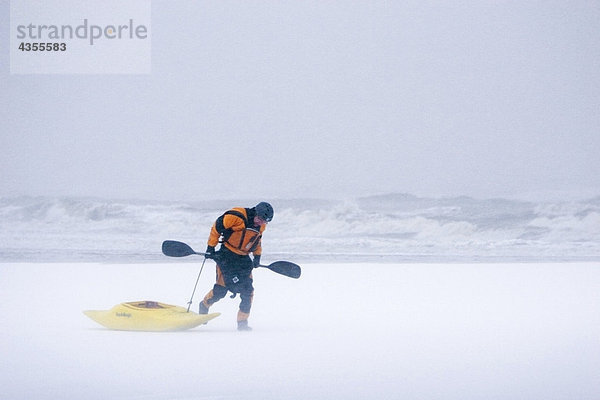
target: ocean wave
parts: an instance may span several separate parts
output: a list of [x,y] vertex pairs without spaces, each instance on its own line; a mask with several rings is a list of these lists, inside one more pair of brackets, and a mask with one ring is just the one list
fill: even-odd
[[[274,200],[275,218],[265,233],[264,252],[267,257],[283,256],[308,260],[325,258],[338,260],[373,259],[413,260],[419,257],[426,260],[539,259],[600,259],[600,197],[576,202],[535,203],[502,199],[481,200],[464,197],[433,199],[401,194],[391,194],[340,201],[306,199]],[[249,201],[165,202],[130,201],[80,198],[8,197],[0,199],[0,261],[105,260],[109,259],[161,260],[160,245],[164,239],[183,240],[203,251],[212,222],[225,210],[234,206],[255,204]]]

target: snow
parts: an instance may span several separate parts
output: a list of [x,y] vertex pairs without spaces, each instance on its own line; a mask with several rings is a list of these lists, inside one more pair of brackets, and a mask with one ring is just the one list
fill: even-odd
[[[81,314],[85,309],[107,309],[123,301],[152,300],[186,306],[200,267],[197,262],[166,261],[162,263],[0,263],[0,311],[2,318],[0,349],[0,399],[426,399],[597,399],[600,392],[600,264],[596,262],[562,263],[339,263],[303,263],[303,277],[294,281],[261,268],[254,272],[256,292],[250,323],[253,332],[237,332],[234,326],[239,299],[225,298],[211,309],[223,314],[205,326],[182,332],[155,333],[110,331]],[[193,305],[211,288],[214,277],[214,264],[208,262],[203,271]]]

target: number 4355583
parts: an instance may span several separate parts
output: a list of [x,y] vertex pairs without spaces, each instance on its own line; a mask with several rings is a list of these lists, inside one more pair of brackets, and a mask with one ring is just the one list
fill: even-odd
[[21,42],[18,49],[22,51],[66,51],[67,48],[66,43],[37,43]]

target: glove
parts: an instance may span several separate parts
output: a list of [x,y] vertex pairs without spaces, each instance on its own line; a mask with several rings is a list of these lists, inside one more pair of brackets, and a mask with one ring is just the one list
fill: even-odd
[[259,255],[255,255],[253,259],[253,268],[256,268],[260,266],[260,260],[261,256]]
[[207,246],[207,248],[205,252],[205,258],[214,260],[216,255],[215,247],[213,246]]

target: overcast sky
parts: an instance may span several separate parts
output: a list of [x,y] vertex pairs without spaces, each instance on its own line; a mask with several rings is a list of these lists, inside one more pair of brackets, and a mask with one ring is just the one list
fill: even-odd
[[600,195],[600,3],[596,1],[390,1],[152,1],[152,74],[146,75],[11,75],[8,66],[9,2],[2,0],[1,56],[0,195],[66,195],[167,200],[192,200],[209,198],[342,197],[398,192],[427,196],[521,197],[533,194],[570,197]]

